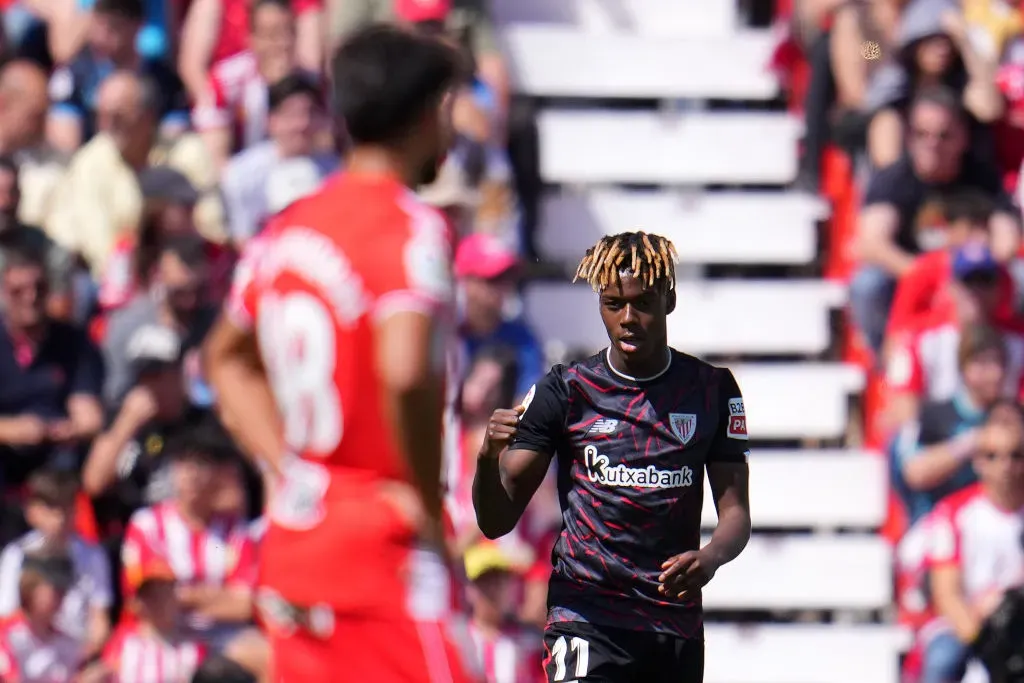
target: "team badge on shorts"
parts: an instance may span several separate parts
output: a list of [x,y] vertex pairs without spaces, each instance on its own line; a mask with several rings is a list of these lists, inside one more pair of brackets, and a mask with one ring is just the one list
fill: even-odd
[[688,444],[691,440],[695,433],[697,418],[697,414],[690,414],[670,413],[669,418],[671,429],[684,445]]

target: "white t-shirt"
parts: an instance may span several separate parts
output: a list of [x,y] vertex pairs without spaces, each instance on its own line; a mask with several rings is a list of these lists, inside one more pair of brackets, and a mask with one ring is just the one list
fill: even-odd
[[[75,573],[74,582],[66,594],[54,625],[73,639],[84,639],[88,627],[90,610],[94,608],[107,609],[113,602],[110,561],[102,548],[74,535],[69,542],[69,553]],[[0,556],[0,617],[12,615],[20,608],[19,585],[22,564],[25,553],[39,548],[45,543],[41,533],[33,531],[6,546]]]
[[1004,510],[995,505],[982,490],[979,485],[945,498],[931,514],[929,567],[953,564],[959,567],[965,596],[971,603],[988,595],[1021,585],[1024,581],[1024,510]]

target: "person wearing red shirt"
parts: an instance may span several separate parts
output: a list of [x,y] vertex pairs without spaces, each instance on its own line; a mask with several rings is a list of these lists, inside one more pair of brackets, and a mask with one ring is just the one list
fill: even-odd
[[337,54],[333,67],[338,109],[353,142],[342,173],[328,180],[319,191],[290,205],[246,246],[226,308],[206,343],[206,366],[224,418],[241,444],[265,466],[271,480],[268,524],[261,549],[258,606],[271,643],[274,680],[328,683],[339,679],[411,683],[467,680],[461,654],[450,634],[451,580],[444,561],[441,471],[446,344],[450,341],[452,290],[450,259],[443,216],[417,199],[410,188],[432,181],[451,140],[451,95],[463,67],[458,52],[444,42],[392,26],[375,24],[353,35]]
[[[198,99],[207,86],[209,75],[228,64],[235,57],[250,49],[250,22],[255,0],[192,0],[187,9],[182,28],[178,61],[178,71],[193,99]],[[296,57],[300,68],[318,73],[322,70],[324,56],[322,16],[324,7],[324,0],[291,0],[291,8],[297,19],[297,36]]]
[[[952,258],[956,251],[970,242],[989,242],[988,224],[994,209],[994,202],[982,192],[970,188],[953,192],[941,199],[934,220],[938,226],[920,225],[926,212],[919,216],[919,231],[933,234],[944,243],[942,247],[917,256],[909,270],[898,279],[886,333],[888,339],[894,339],[911,328],[923,317],[942,310],[952,315],[953,303],[948,296],[946,285],[952,278]],[[1012,276],[1004,269],[1000,269],[999,284],[1004,299],[1000,317],[1009,317],[1014,295]]]
[[470,583],[468,591],[470,607],[469,632],[476,649],[478,666],[482,671],[486,683],[542,683],[545,679],[542,663],[541,641],[509,618],[513,616],[517,582],[525,568],[496,541],[481,541],[467,550],[464,557],[466,576]]
[[958,356],[960,331],[965,324],[982,323],[991,325],[1003,333],[1007,351],[1007,394],[1019,394],[1024,366],[1024,326],[1018,319],[1000,320],[998,315],[1001,294],[999,285],[1000,267],[986,245],[973,242],[961,248],[952,257],[952,272],[954,279],[946,288],[946,296],[950,297],[951,306],[935,309],[894,340],[886,369],[886,378],[891,395],[889,414],[893,425],[900,425],[916,416],[920,399],[940,401],[951,399],[959,383]]
[[932,596],[939,618],[921,630],[925,641],[922,683],[941,683],[962,679],[970,654],[970,647],[977,639],[985,623],[999,605],[1005,593],[1024,584],[1024,545],[1021,541],[1024,530],[1024,453],[1021,439],[1024,427],[1019,406],[1009,401],[992,410],[989,423],[1003,423],[1014,436],[995,449],[980,452],[972,459],[981,483],[941,501],[931,518],[930,546],[927,558]]
[[166,562],[152,557],[133,578],[131,608],[133,618],[123,621],[105,648],[99,666],[108,671],[111,683],[178,683],[189,680],[207,655],[207,648],[198,641],[182,635],[179,628],[179,605],[175,595],[176,576],[173,570]]
[[297,70],[296,16],[289,0],[252,0],[251,9],[245,16],[251,25],[246,48],[211,65],[204,87],[195,97],[192,122],[204,139],[216,165],[221,167],[233,152],[266,139],[269,105],[268,87]]

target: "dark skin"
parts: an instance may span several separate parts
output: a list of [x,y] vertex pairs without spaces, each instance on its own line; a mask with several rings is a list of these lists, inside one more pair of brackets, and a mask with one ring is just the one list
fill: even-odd
[[[514,409],[499,409],[492,414],[484,442],[481,446],[473,489],[474,505],[481,530],[488,538],[497,538],[508,533],[515,527],[545,476],[553,455],[522,449],[506,450],[517,432],[519,420],[525,409],[520,406]],[[713,578],[719,567],[737,557],[750,538],[749,475],[747,464],[711,462],[706,467],[719,518],[719,522],[708,545],[670,557],[662,564],[659,591],[665,596],[683,600],[690,599]],[[610,340],[610,362],[617,371],[636,377],[652,376],[664,369],[669,352],[667,341],[667,316],[675,308],[675,292],[658,287],[646,289],[633,276],[623,276],[620,284],[612,285],[600,294],[600,313]]]

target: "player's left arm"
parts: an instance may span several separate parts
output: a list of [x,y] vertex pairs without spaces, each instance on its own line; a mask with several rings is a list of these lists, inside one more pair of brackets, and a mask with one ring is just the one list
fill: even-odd
[[285,452],[281,419],[260,355],[254,329],[255,305],[252,285],[254,262],[258,256],[258,246],[252,246],[243,257],[236,269],[234,282],[224,311],[208,335],[203,347],[204,373],[217,397],[217,409],[222,421],[235,440],[247,452],[275,472],[279,472],[280,462]]
[[668,559],[662,566],[661,585],[659,589],[665,595],[685,599],[708,583],[720,567],[738,557],[749,541],[751,530],[751,521],[749,501],[748,439],[743,399],[732,372],[723,368],[718,388],[719,406],[719,423],[709,452],[706,469],[718,515],[718,523],[709,542],[700,550],[686,552]]

